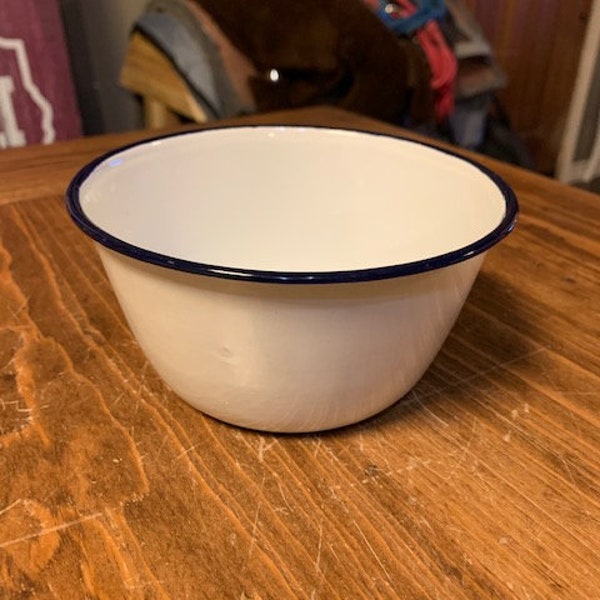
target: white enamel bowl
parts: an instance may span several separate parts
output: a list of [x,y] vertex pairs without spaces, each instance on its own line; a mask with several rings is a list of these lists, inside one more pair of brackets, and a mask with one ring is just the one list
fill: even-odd
[[507,185],[484,167],[423,144],[387,136],[326,128],[260,126],[223,128],[176,135],[136,144],[101,157],[83,169],[70,184],[66,204],[76,224],[96,241],[100,257],[131,328],[153,367],[180,397],[211,416],[240,426],[270,431],[297,432],[321,430],[355,423],[390,406],[410,390],[434,359],[457,317],[488,250],[513,229],[518,202]]

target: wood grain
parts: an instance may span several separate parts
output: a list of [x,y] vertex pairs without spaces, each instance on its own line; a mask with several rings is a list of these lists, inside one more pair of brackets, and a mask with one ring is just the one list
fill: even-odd
[[139,95],[146,96],[163,105],[169,109],[194,121],[202,123],[209,120],[192,93],[183,77],[179,74],[165,54],[141,32],[135,30],[130,37],[124,62],[120,74],[120,85]]
[[577,74],[580,54],[590,14],[591,0],[536,0],[525,2],[518,0],[465,0],[466,4],[480,23],[494,50],[495,57],[508,77],[508,85],[499,95],[511,118],[514,128],[521,136],[531,151],[538,170],[545,173],[553,173],[555,167]]
[[[16,185],[0,193],[0,598],[188,599],[375,598],[598,598],[600,537],[600,382],[598,285],[600,281],[599,198],[499,163],[490,163],[514,185],[523,208],[517,230],[490,253],[454,330],[432,367],[409,395],[380,416],[353,427],[314,435],[269,435],[233,428],[202,415],[177,398],[157,377],[132,338],[90,242],[69,222],[58,186],[90,154],[102,150],[113,137],[30,149],[30,163],[26,153],[0,154],[0,169],[22,164],[23,194]],[[330,109],[288,114],[290,120],[389,129],[369,120]]]

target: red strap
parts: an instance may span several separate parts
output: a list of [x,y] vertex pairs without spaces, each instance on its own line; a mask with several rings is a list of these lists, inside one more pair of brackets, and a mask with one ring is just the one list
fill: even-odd
[[[437,121],[442,122],[451,115],[454,109],[454,91],[457,74],[457,61],[455,55],[448,45],[438,23],[434,20],[430,20],[420,29],[415,32],[415,37],[424,51],[432,73],[432,78],[430,83],[435,95],[435,112]],[[404,18],[413,14],[417,9],[410,0],[395,0],[395,4],[398,10],[398,18]]]

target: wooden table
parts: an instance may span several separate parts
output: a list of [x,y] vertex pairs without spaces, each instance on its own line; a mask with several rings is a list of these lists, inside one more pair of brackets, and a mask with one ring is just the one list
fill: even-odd
[[[103,150],[149,134],[138,132],[0,152],[0,598],[279,599],[465,598],[600,599],[600,198],[509,166],[485,160],[514,186],[523,209],[516,231],[491,251],[453,332],[435,362],[414,390],[384,414],[356,426],[314,435],[267,435],[233,428],[202,415],[177,398],[155,375],[131,336],[90,242],[69,221],[61,197],[74,170]],[[260,121],[342,124],[383,131],[399,130],[328,108],[253,118]]]

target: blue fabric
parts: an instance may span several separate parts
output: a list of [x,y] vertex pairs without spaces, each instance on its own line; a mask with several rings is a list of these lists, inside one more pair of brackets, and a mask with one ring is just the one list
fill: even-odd
[[411,0],[417,9],[415,13],[405,18],[399,18],[386,12],[386,6],[391,3],[384,0],[380,0],[378,9],[376,11],[377,16],[381,19],[388,28],[398,35],[410,35],[421,28],[430,20],[440,20],[446,15],[446,8],[444,0]]

